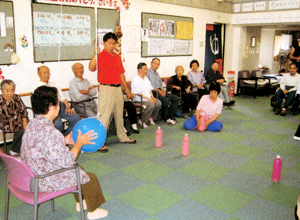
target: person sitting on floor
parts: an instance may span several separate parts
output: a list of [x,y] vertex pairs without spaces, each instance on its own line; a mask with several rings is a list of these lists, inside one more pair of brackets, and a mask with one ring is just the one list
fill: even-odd
[[[30,168],[35,175],[42,175],[64,168],[73,166],[82,146],[88,144],[94,144],[93,140],[97,138],[97,134],[92,130],[82,135],[79,129],[76,143],[73,142],[72,133],[64,137],[62,133],[54,127],[53,121],[59,114],[60,103],[58,99],[58,91],[55,87],[41,86],[35,90],[31,97],[31,101],[33,112],[38,115],[29,122],[25,130],[23,137],[21,151],[21,158]],[[98,207],[105,202],[105,200],[96,174],[86,172],[80,167],[80,174],[81,188],[83,200],[83,207],[88,210],[87,219],[97,219],[102,218],[108,215],[108,211]],[[77,185],[76,174],[75,170],[69,170],[49,177],[43,178],[39,181],[39,192],[53,192],[66,189]],[[76,202],[76,210],[80,211],[78,194],[74,195]],[[70,150],[65,144],[74,145]]]
[[[36,88],[43,85],[49,86],[56,87],[58,91],[58,97],[60,101],[60,109],[59,113],[57,117],[54,121],[54,126],[64,134],[66,135],[70,133],[73,129],[77,122],[81,120],[80,116],[71,108],[67,100],[64,96],[62,91],[58,86],[56,83],[49,81],[50,77],[50,71],[48,67],[46,66],[41,66],[37,68],[38,72],[38,75],[40,79]],[[64,130],[64,126],[62,120],[60,119],[65,118],[68,122],[68,127],[66,131]]]
[[[23,102],[19,96],[15,94],[15,87],[16,87],[15,83],[11,80],[6,79],[1,82],[1,89],[2,95],[0,95],[0,112],[4,123],[4,127],[5,131],[9,132],[13,132],[13,138],[12,147],[9,153],[13,156],[17,156],[20,152],[22,142],[22,138],[23,134],[28,122],[28,116],[27,109]],[[2,123],[0,120],[0,125],[2,128]]]
[[172,94],[176,95],[180,97],[180,92],[181,94],[181,98],[182,112],[182,116],[186,119],[190,117],[188,115],[190,111],[191,113],[191,117],[192,117],[197,105],[197,100],[195,96],[196,95],[191,94],[191,89],[192,85],[190,81],[188,80],[187,76],[183,75],[184,71],[183,65],[182,67],[181,65],[176,67],[175,72],[177,74],[173,76],[169,79],[168,86],[172,88]]
[[204,94],[207,94],[207,90],[205,86],[206,80],[204,77],[202,72],[198,70],[199,68],[199,63],[197,60],[193,60],[190,62],[190,66],[191,70],[188,74],[188,78],[189,80],[193,85],[192,93],[193,92],[197,92],[199,97],[198,101]]
[[221,131],[223,124],[219,121],[217,121],[217,119],[221,113],[222,111],[223,104],[223,100],[218,97],[218,95],[220,92],[220,85],[221,84],[217,83],[216,84],[212,83],[209,88],[209,95],[203,95],[197,106],[196,111],[196,115],[192,118],[188,119],[184,124],[184,129],[189,130],[197,129],[202,132],[206,130],[211,131]]
[[222,76],[218,70],[219,66],[219,63],[216,61],[215,60],[211,66],[211,70],[210,68],[205,75],[206,83],[206,85],[210,86],[211,83],[219,83],[221,87],[221,90],[219,96],[223,101],[223,105],[226,106],[230,106],[234,105],[235,101],[230,101],[229,95],[228,92],[228,83],[225,82],[225,78]]
[[83,78],[84,70],[84,66],[80,63],[76,63],[72,65],[72,70],[74,73],[75,77],[70,81],[69,86],[69,92],[71,99],[75,104],[74,108],[77,113],[80,114],[84,115],[84,117],[95,117],[97,114],[97,104],[94,99],[93,96],[97,95],[97,90],[91,84],[87,79]]
[[133,99],[133,101],[141,102],[141,99],[143,99],[143,111],[142,116],[142,120],[139,120],[139,122],[145,129],[147,126],[147,122],[149,121],[151,125],[155,125],[154,119],[155,121],[158,117],[159,111],[161,108],[162,104],[160,100],[154,97],[152,92],[153,88],[150,81],[146,76],[147,76],[148,70],[147,65],[144,63],[139,63],[137,67],[138,71],[138,75],[134,76],[131,83],[131,87],[132,93],[137,94]]
[[[297,89],[297,86],[300,81],[300,76],[297,72],[297,68],[296,64],[292,63],[289,66],[289,73],[284,74],[281,80],[280,81],[280,88],[276,91],[275,96],[275,113],[276,115],[280,114],[281,116],[285,116],[287,108],[292,104],[295,98],[295,94]],[[282,105],[283,99],[286,96],[285,102]]]

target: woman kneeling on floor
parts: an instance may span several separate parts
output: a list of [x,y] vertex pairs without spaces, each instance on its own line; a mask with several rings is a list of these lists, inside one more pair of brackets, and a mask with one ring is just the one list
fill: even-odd
[[220,84],[218,83],[214,83],[210,85],[209,90],[209,95],[203,95],[197,106],[196,111],[196,115],[193,117],[187,120],[184,124],[185,129],[190,130],[197,129],[202,132],[206,130],[211,131],[221,131],[223,124],[217,120],[222,111],[223,103],[222,99],[219,98],[218,95],[220,92]]
[[[73,143],[72,132],[64,138],[61,132],[54,127],[53,121],[58,115],[60,106],[58,99],[58,93],[56,87],[41,86],[35,90],[31,97],[32,109],[37,116],[28,123],[23,136],[21,151],[21,158],[31,169],[36,175],[42,175],[59,169],[73,166],[82,146],[86,144],[92,144],[96,134],[93,130],[82,135],[79,130],[76,144]],[[108,215],[108,211],[97,207],[105,202],[101,188],[97,177],[95,174],[87,172],[87,173],[80,169],[81,188],[83,200],[83,207],[88,210],[87,219],[97,219],[102,218]],[[75,170],[70,170],[39,180],[39,192],[53,192],[69,188],[76,185],[76,177]],[[76,210],[80,211],[78,195],[74,194],[76,202]],[[69,150],[66,144],[71,144],[74,146]]]

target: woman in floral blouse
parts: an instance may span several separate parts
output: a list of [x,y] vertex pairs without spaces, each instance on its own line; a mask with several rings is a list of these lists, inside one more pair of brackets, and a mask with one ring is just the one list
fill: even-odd
[[[93,130],[83,135],[78,130],[78,135],[77,142],[74,144],[72,140],[72,133],[64,137],[61,132],[54,127],[53,121],[57,116],[59,112],[59,104],[57,92],[57,89],[53,87],[41,86],[36,89],[32,95],[31,100],[33,111],[37,116],[29,122],[24,132],[21,150],[21,158],[31,169],[36,175],[42,175],[59,169],[73,166],[82,146],[86,144],[93,144],[92,140],[96,138]],[[96,175],[92,173],[84,172],[81,168],[80,173],[81,185],[84,207],[88,209],[87,219],[95,219],[102,218],[108,215],[108,211],[97,207],[105,202],[101,188]],[[76,177],[75,170],[72,170],[54,175],[40,180],[39,185],[39,191],[44,192],[51,192],[61,190],[72,187],[76,185]],[[77,211],[80,211],[78,196],[74,194],[76,202],[76,207]],[[73,144],[71,151],[65,144]]]
[[[1,89],[2,95],[0,95],[0,113],[4,123],[4,128],[6,132],[14,133],[12,148],[10,151],[10,155],[18,155],[20,152],[22,137],[28,121],[28,115],[26,107],[19,96],[15,94],[15,83],[11,80],[3,80],[1,83]],[[2,124],[0,120],[0,125],[2,128]]]

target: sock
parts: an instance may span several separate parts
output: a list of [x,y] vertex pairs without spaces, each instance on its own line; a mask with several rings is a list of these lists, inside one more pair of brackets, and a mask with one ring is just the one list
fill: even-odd
[[97,219],[106,217],[108,215],[108,211],[103,209],[97,208],[96,210],[92,212],[88,212],[87,217],[87,218],[91,220],[92,219]]
[[136,123],[131,125],[132,129],[137,130],[138,130],[137,125]]

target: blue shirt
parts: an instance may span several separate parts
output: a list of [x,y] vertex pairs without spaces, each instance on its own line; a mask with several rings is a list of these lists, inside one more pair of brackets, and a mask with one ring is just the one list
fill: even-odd
[[147,76],[150,81],[152,86],[157,89],[163,89],[162,82],[160,77],[158,73],[159,72],[153,72],[155,71],[151,68],[149,68],[147,75]]

